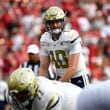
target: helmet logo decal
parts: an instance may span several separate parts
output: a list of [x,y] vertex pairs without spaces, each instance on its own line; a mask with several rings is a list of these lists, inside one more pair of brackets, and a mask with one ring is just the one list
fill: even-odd
[[50,15],[54,16],[57,15],[58,11],[59,10],[52,9],[50,11],[49,9]]
[[25,74],[21,73],[20,80],[20,82],[24,84],[26,81],[27,83],[27,79]]

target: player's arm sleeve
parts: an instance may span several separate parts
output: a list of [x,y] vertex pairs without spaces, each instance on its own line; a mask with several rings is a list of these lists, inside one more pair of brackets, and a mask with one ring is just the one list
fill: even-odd
[[72,41],[71,42],[69,49],[70,54],[81,53],[82,51],[82,47],[81,38],[79,37],[77,37]]
[[43,42],[41,42],[40,55],[43,55],[48,56],[48,53],[46,49],[46,44]]
[[80,37],[78,32],[74,30],[70,30],[70,32],[68,34],[68,38],[70,43],[69,48],[69,53],[72,54],[81,53],[82,49],[82,41],[81,37]]
[[49,100],[47,104],[47,106],[45,110],[61,110],[61,98],[58,94],[54,94]]
[[48,56],[48,53],[47,48],[48,44],[49,44],[47,39],[45,38],[47,37],[44,33],[41,37],[40,42],[41,47],[40,48],[40,55],[44,55]]

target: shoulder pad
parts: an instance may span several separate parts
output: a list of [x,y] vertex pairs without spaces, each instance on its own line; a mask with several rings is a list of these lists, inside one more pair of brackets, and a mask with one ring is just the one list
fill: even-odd
[[[79,37],[79,33],[77,31],[73,30],[65,30],[64,33],[64,37],[63,38],[68,41],[72,41],[78,37]],[[65,38],[65,36],[66,36],[66,37]]]
[[41,42],[45,42],[49,40],[50,38],[49,39],[50,35],[48,32],[44,32],[46,33],[42,34],[40,41]]
[[69,36],[73,38],[73,39],[79,36],[79,33],[78,32],[74,30],[70,30],[69,35]]

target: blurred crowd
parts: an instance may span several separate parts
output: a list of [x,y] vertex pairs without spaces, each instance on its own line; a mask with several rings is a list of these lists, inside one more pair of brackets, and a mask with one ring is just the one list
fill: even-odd
[[32,43],[37,44],[40,48],[40,44],[39,42],[41,35],[45,30],[45,28],[43,22],[43,17],[45,10],[51,6],[56,5],[62,8],[65,12],[67,16],[67,21],[66,28],[73,29],[77,30],[82,38],[83,42],[83,51],[88,69],[88,71],[90,74],[92,81],[96,81],[96,80],[100,81],[108,79],[110,76],[110,0],[0,0],[0,73],[4,81],[5,80],[6,80],[10,73],[14,70],[19,67],[20,64],[27,60],[27,55],[26,50],[28,45]]

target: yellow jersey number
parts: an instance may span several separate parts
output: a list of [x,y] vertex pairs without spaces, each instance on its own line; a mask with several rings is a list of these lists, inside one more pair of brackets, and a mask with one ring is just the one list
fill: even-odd
[[51,61],[55,62],[56,69],[57,68],[67,68],[68,66],[68,58],[64,50],[56,50],[54,51],[50,51],[50,57]]

